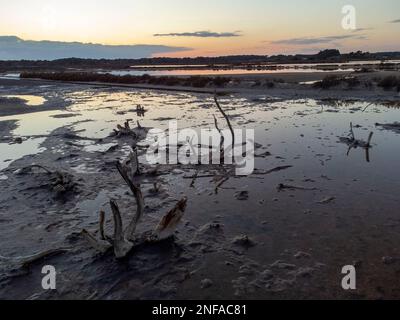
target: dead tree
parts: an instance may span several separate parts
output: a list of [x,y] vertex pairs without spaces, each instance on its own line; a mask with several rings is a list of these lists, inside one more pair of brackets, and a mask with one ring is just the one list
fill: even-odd
[[99,229],[99,233],[100,237],[98,238],[87,230],[83,230],[82,234],[93,247],[100,252],[104,253],[113,248],[115,257],[118,259],[125,258],[132,250],[136,245],[138,238],[143,242],[155,242],[164,240],[172,236],[182,218],[186,209],[187,199],[186,197],[179,201],[176,206],[163,217],[160,222],[154,230],[144,236],[138,236],[135,234],[137,226],[143,217],[145,205],[143,195],[139,184],[134,182],[134,175],[132,170],[129,170],[127,166],[118,162],[116,168],[132,192],[136,200],[137,210],[131,221],[125,229],[117,202],[113,200],[110,201],[110,206],[113,214],[114,230],[113,238],[107,237],[104,232],[104,212],[100,212]]

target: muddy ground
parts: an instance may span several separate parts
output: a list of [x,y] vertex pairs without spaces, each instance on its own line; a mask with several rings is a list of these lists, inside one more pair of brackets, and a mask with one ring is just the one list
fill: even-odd
[[[106,233],[112,234],[112,218],[108,202],[115,198],[126,222],[136,210],[135,200],[115,168],[115,162],[128,156],[132,140],[128,137],[118,138],[109,134],[128,118],[146,128],[168,128],[168,119],[177,119],[180,128],[214,128],[214,114],[222,127],[226,125],[209,94],[175,93],[129,89],[55,84],[51,86],[32,83],[7,82],[0,83],[0,95],[32,95],[46,98],[45,105],[28,106],[21,100],[7,101],[7,111],[0,118],[0,299],[7,299],[332,299],[381,299],[400,298],[400,247],[399,186],[400,134],[375,123],[392,123],[400,118],[396,96],[390,99],[375,97],[370,101],[304,98],[290,99],[263,94],[245,95],[235,94],[221,97],[220,101],[236,128],[254,129],[256,146],[255,173],[245,177],[233,177],[221,184],[221,168],[198,166],[160,166],[156,171],[140,157],[144,173],[139,177],[146,204],[144,219],[139,226],[139,234],[153,229],[162,216],[184,196],[188,196],[188,206],[184,218],[173,238],[162,242],[138,246],[125,260],[117,261],[112,253],[98,254],[79,233],[83,228],[96,232],[100,208],[106,211]],[[29,170],[23,169],[34,164],[65,173],[71,179],[71,188],[60,194],[46,171],[36,168]],[[352,121],[356,138],[366,140],[370,131],[374,132],[368,159],[363,148],[350,148],[339,138],[348,137]],[[357,269],[357,290],[348,292],[341,289],[342,269],[346,265],[355,265]],[[41,286],[42,265],[53,265],[57,271],[57,291],[44,291]],[[23,266],[10,260],[57,248],[67,250]],[[135,112],[137,103],[145,107],[145,115]],[[146,151],[146,140],[141,140],[139,150]],[[26,108],[33,108],[34,112],[25,113]]]

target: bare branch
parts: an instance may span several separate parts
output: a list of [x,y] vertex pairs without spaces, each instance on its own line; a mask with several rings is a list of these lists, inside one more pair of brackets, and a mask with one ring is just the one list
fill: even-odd
[[131,168],[132,176],[133,177],[137,175],[140,175],[140,168],[138,156],[137,150],[135,147],[130,153],[130,164]]
[[114,252],[117,259],[123,258],[127,256],[127,254],[131,251],[133,247],[133,243],[129,242],[125,237],[123,231],[123,225],[122,220],[118,206],[116,202],[112,200],[111,199],[110,204],[113,213],[114,223]]
[[367,143],[367,147],[370,148],[371,146],[371,144],[372,138],[374,134],[372,131],[369,135]]
[[125,235],[127,239],[131,240],[134,238],[134,234],[136,230],[137,225],[141,219],[143,215],[145,206],[142,192],[139,185],[135,185],[129,177],[125,168],[118,162],[117,164],[117,168],[120,174],[123,178],[131,190],[136,200],[137,206],[136,214],[134,216],[132,220],[125,231]]
[[99,231],[101,240],[106,240],[104,229],[105,217],[105,213],[102,209],[100,212],[99,219]]

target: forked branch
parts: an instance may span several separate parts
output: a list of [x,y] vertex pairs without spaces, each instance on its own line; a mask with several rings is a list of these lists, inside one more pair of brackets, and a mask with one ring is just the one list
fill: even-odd
[[[139,184],[135,183],[129,175],[127,166],[117,161],[117,167],[118,171],[131,190],[136,200],[137,208],[136,213],[128,225],[128,227],[124,230],[123,222],[117,202],[113,200],[110,201],[110,206],[112,211],[114,224],[114,234],[113,239],[109,239],[105,234],[104,229],[105,215],[104,211],[100,211],[99,224],[99,231],[100,239],[86,230],[81,231],[84,237],[94,248],[102,253],[106,252],[111,248],[113,248],[116,259],[125,258],[132,250],[135,246],[136,240],[140,240],[140,237],[135,237],[136,228],[138,224],[143,216],[145,206],[142,192]],[[176,204],[176,206],[165,215],[155,229],[150,235],[146,232],[142,239],[143,242],[155,242],[164,240],[172,236],[182,218],[186,209],[187,201],[186,196]]]

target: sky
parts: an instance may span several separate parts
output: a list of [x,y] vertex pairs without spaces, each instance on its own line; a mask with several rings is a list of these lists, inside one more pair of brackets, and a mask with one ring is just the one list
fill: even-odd
[[[311,53],[327,48],[337,48],[344,52],[360,50],[373,52],[380,51],[400,51],[400,0],[394,0],[239,0],[106,0],[0,0],[0,36],[15,36],[21,39],[37,41],[45,40],[67,42],[93,43],[107,45],[153,45],[155,50],[146,51],[146,55],[183,57],[184,56],[213,56],[237,54],[268,54]],[[356,10],[356,22],[357,30],[345,30],[342,26],[343,13],[341,8],[345,5],[353,5]],[[13,49],[9,49],[8,54],[13,54]],[[0,59],[2,49],[0,40]],[[29,42],[37,46],[39,43]]]

